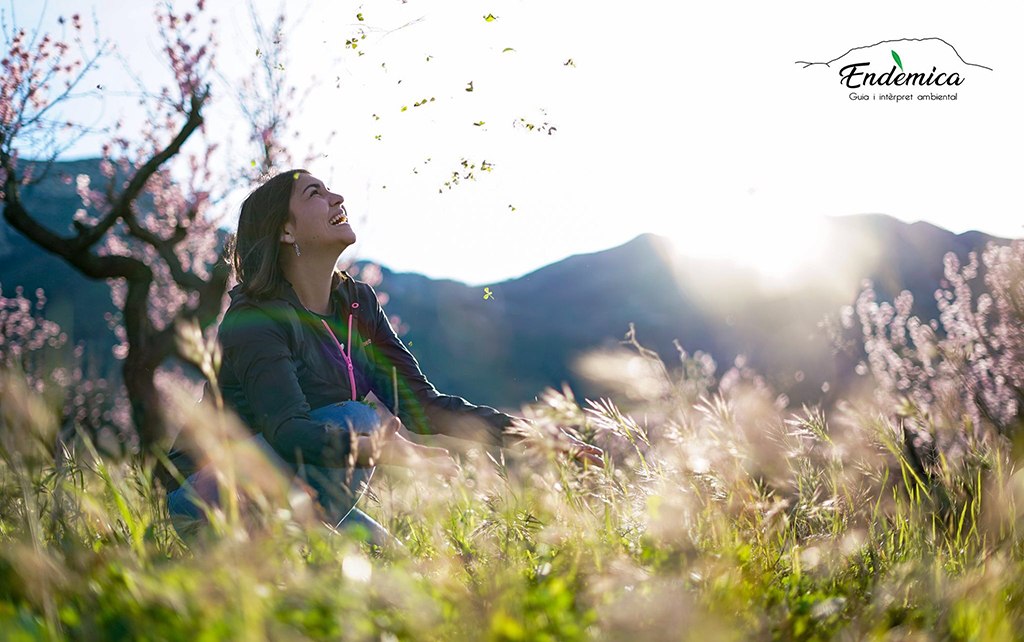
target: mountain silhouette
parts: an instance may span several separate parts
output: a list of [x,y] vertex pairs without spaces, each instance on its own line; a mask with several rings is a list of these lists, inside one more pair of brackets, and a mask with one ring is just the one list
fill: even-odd
[[514,405],[530,400],[544,387],[567,381],[580,396],[595,396],[607,390],[582,378],[573,364],[588,350],[617,347],[633,322],[640,344],[657,351],[670,370],[680,364],[674,339],[691,355],[699,349],[715,358],[721,375],[740,354],[774,386],[795,401],[820,401],[822,383],[829,382],[833,398],[850,381],[857,358],[836,358],[826,332],[819,325],[826,315],[837,317],[841,307],[854,304],[865,279],[872,281],[879,300],[890,300],[905,289],[914,295],[914,313],[927,320],[938,316],[934,293],[943,279],[943,256],[952,250],[964,262],[971,251],[982,251],[990,240],[1002,245],[1009,241],[977,232],[955,234],[925,222],[906,224],[883,214],[826,218],[829,263],[804,284],[787,289],[759,288],[755,270],[721,261],[699,260],[676,255],[668,238],[644,233],[623,245],[600,252],[572,256],[515,279],[488,285],[495,298],[484,302],[481,290],[452,282],[436,282],[419,275],[394,273],[383,267],[384,289],[393,294],[387,312],[398,315],[412,328],[403,339],[411,340],[425,373],[442,390],[453,390],[471,400],[498,405]]

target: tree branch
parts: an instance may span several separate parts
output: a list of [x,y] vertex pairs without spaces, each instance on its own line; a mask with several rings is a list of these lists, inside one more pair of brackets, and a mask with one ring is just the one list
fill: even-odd
[[[137,271],[138,267],[116,260],[109,261],[105,259],[127,259],[128,257],[99,257],[88,252],[89,248],[97,242],[119,218],[134,220],[130,205],[138,197],[146,183],[161,165],[178,152],[181,146],[203,121],[200,110],[209,92],[208,86],[202,93],[192,94],[191,109],[187,122],[168,146],[149,160],[135,175],[105,218],[90,228],[76,221],[77,236],[68,238],[55,233],[39,223],[27,212],[20,199],[19,182],[10,155],[2,148],[4,143],[9,141],[0,136],[0,165],[6,170],[4,218],[14,227],[50,253],[60,256],[92,278],[127,277]],[[137,262],[141,266],[149,270],[143,263]]]
[[186,237],[189,228],[178,225],[170,239],[162,239],[154,233],[142,226],[134,216],[125,217],[131,235],[154,247],[167,264],[174,280],[180,286],[196,291],[201,291],[206,287],[207,283],[196,275],[183,269],[177,256],[174,252],[174,247]]
[[179,152],[181,146],[202,123],[203,118],[200,112],[202,105],[209,93],[209,86],[201,93],[193,93],[191,99],[191,109],[187,122],[168,146],[149,160],[134,176],[104,219],[69,241],[78,249],[84,250],[96,243],[119,218],[126,220],[133,217],[130,206],[138,197],[147,182],[162,164]]

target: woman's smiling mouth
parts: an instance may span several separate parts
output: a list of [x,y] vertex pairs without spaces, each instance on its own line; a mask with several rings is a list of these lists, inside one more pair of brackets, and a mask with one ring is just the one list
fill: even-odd
[[334,215],[329,221],[329,225],[336,225],[340,224],[347,223],[347,212],[343,206],[341,206],[341,211]]

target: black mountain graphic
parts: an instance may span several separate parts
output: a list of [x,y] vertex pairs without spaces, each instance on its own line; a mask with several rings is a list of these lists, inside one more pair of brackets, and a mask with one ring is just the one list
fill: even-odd
[[843,54],[828,61],[820,62],[796,61],[796,64],[802,64],[806,68],[815,65],[824,65],[831,68],[831,64],[840,60],[855,51],[866,50],[877,46],[884,45],[888,47],[895,47],[895,43],[910,42],[925,42],[933,44],[940,43],[950,50],[962,64],[992,71],[990,67],[974,63],[967,62],[957,51],[955,47],[943,39],[936,37],[928,37],[924,38],[905,38],[880,41],[870,45],[864,45],[851,48]]

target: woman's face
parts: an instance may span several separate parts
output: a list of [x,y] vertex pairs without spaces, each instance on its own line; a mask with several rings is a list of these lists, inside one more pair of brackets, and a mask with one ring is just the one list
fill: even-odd
[[343,197],[328,190],[322,181],[311,175],[300,173],[294,183],[290,200],[289,216],[281,236],[281,243],[298,243],[300,252],[331,253],[337,256],[347,247],[355,242],[356,236],[348,222]]

